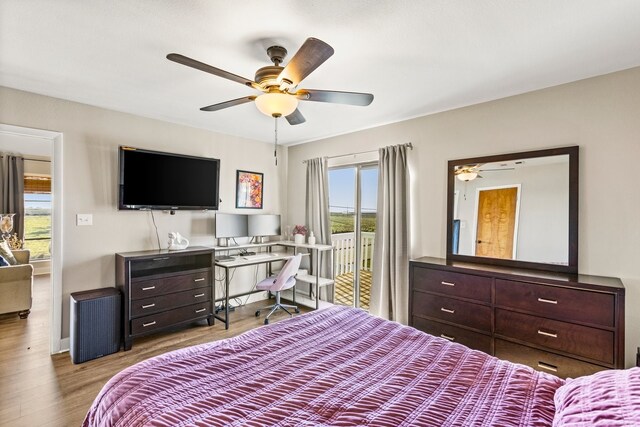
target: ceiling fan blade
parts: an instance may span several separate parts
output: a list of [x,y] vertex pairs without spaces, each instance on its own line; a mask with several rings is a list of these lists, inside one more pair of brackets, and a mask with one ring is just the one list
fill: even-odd
[[177,53],[171,53],[167,55],[167,59],[177,63],[191,67],[211,74],[237,82],[247,86],[253,87],[257,84],[251,80],[201,62]]
[[249,102],[256,100],[256,96],[247,96],[249,97],[244,97],[232,100],[227,101],[220,103],[200,108],[201,111],[216,111],[230,107],[243,104]]
[[326,60],[333,55],[334,49],[326,43],[316,38],[308,38],[281,72],[277,79],[280,84],[285,80],[292,86],[296,86],[298,84]]
[[286,117],[287,120],[290,125],[296,125],[304,123],[306,120],[305,118],[297,108],[294,112],[287,116]]
[[295,94],[298,99],[310,101],[336,103],[360,106],[367,106],[373,101],[374,97],[373,94],[352,92],[332,91],[325,90],[301,89],[296,92]]

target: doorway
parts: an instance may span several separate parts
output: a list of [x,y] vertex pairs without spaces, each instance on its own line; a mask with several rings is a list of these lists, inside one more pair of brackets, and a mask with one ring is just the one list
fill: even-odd
[[[68,344],[61,339],[62,333],[62,182],[62,134],[58,132],[23,127],[4,124],[0,124],[0,147],[5,150],[22,153],[27,157],[33,156],[34,159],[50,158],[50,178],[48,196],[37,196],[50,199],[42,204],[42,200],[32,200],[34,193],[42,193],[33,189],[28,197],[33,213],[49,209],[49,216],[44,222],[50,221],[50,231],[42,230],[34,235],[27,236],[26,246],[30,246],[34,253],[41,253],[44,259],[49,252],[51,258],[50,263],[43,260],[40,266],[36,268],[36,275],[41,269],[44,274],[50,268],[50,273],[46,282],[37,276],[33,287],[49,285],[50,299],[46,316],[49,326],[49,353],[53,354],[68,349]],[[36,173],[31,175],[38,177],[44,174]],[[35,218],[42,223],[44,218]],[[32,162],[32,164],[44,163],[46,162]],[[36,250],[37,244],[41,247]]]
[[329,197],[332,243],[335,248],[335,274],[336,278],[335,297],[336,304],[358,307],[368,311],[370,302],[371,277],[373,265],[373,254],[375,242],[378,171],[378,163],[363,164],[329,168]]

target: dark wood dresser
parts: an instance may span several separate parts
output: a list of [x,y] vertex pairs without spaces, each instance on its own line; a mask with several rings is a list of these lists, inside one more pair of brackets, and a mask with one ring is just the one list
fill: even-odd
[[573,377],[590,374],[608,368],[624,368],[624,307],[625,289],[618,278],[555,273],[450,261],[437,258],[424,257],[410,261],[410,325],[426,332],[511,361],[528,365],[538,370],[555,374],[560,377]]
[[130,350],[134,338],[158,332],[182,324],[187,324],[197,320],[207,319],[209,325],[213,325],[214,299],[212,282],[214,253],[213,249],[195,247],[179,251],[143,251],[116,254],[116,284],[124,295],[123,326],[124,350]]

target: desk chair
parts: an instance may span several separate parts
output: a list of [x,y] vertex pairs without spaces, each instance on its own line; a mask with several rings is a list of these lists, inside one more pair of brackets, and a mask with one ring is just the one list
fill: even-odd
[[259,318],[261,310],[271,309],[264,321],[265,325],[269,324],[269,318],[273,313],[279,309],[283,310],[291,316],[293,315],[286,308],[294,309],[295,313],[299,313],[300,311],[297,306],[281,304],[280,299],[281,295],[281,291],[292,288],[296,283],[296,276],[301,262],[302,254],[297,254],[289,259],[280,271],[277,276],[272,276],[263,280],[256,285],[256,289],[274,292],[276,300],[275,304],[256,311],[255,316]]

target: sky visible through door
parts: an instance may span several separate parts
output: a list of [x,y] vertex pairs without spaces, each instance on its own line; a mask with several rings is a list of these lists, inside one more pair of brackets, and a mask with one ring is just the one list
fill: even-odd
[[[332,169],[329,172],[329,202],[330,206],[332,234],[348,232],[353,232],[355,224],[355,176],[356,170],[353,166],[348,168]],[[363,213],[363,227],[362,231],[375,231],[375,222],[377,191],[361,191],[361,209]],[[373,169],[363,169],[361,176],[361,185],[363,189],[376,189],[378,176],[377,173],[377,167]]]

